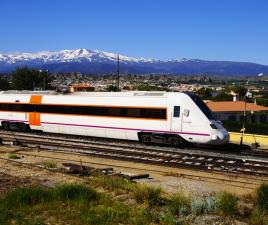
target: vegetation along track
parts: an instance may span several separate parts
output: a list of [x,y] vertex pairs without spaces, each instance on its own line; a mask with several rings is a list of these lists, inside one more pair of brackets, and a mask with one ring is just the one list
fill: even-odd
[[163,150],[157,149],[153,146],[147,147],[131,145],[127,146],[124,144],[105,143],[71,138],[67,138],[63,136],[31,133],[25,133],[0,131],[0,137],[4,140],[16,141],[23,145],[39,147],[41,149],[78,153],[86,155],[106,158],[115,159],[162,165],[171,167],[197,169],[198,170],[207,170],[232,173],[233,174],[242,174],[251,175],[268,176],[268,158],[257,157],[250,159],[241,157],[241,155],[236,156],[235,154],[230,155],[212,154],[196,152],[192,149],[181,151],[168,150],[168,148]]

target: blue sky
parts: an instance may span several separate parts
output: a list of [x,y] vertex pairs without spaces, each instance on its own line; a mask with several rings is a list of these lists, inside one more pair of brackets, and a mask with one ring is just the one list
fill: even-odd
[[214,60],[229,60],[254,62],[268,65],[268,1],[264,0],[0,0],[0,52],[5,53],[18,51],[29,52],[44,50],[55,50],[85,48],[109,51],[135,57],[146,57],[164,59],[172,59],[180,57]]

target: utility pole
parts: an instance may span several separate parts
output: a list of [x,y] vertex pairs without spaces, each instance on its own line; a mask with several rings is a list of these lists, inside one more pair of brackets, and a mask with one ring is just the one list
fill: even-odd
[[46,85],[45,81],[46,83],[45,78],[45,76],[43,79],[43,89],[45,92]]
[[119,93],[120,89],[120,83],[119,85],[120,79],[120,72],[119,68],[120,64],[119,66],[120,63],[119,54],[117,56],[117,90]]
[[246,128],[245,129],[246,115],[246,106],[247,102],[246,95],[245,93],[244,100],[244,106],[243,121],[243,126],[241,130],[242,131],[242,135],[240,140],[240,144],[242,147],[243,143],[243,139]]
[[248,87],[249,79],[246,83],[246,92],[244,96],[244,106],[243,121],[243,126],[241,130],[242,131],[242,135],[240,140],[240,144],[242,147],[243,143],[243,138],[245,133],[246,127],[245,129],[245,125],[247,118],[246,112],[247,100]]

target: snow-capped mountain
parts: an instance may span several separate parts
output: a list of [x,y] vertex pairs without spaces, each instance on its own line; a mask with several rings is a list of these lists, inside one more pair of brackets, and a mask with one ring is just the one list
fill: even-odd
[[[98,74],[103,73],[113,73],[116,71],[117,59],[117,54],[97,50],[79,49],[74,50],[50,51],[43,51],[35,53],[24,53],[0,54],[0,72],[9,72],[20,66],[28,66],[32,68],[47,69],[53,72],[71,72],[94,73]],[[135,73],[139,74],[150,73],[173,74],[207,74],[240,75],[255,75],[259,73],[268,73],[268,66],[258,64],[241,62],[217,61],[209,61],[197,59],[188,59],[184,58],[166,61],[153,59],[139,58],[135,58],[122,55],[119,55],[120,61],[120,71],[123,73]]]
[[[4,54],[0,54],[0,62],[10,63],[9,64],[30,62],[45,63],[52,63],[75,62],[92,62],[97,61],[95,62],[116,61],[117,59],[117,54],[101,51],[96,50],[80,49],[74,50],[64,50],[56,52],[44,51],[39,52],[35,53],[26,53]],[[155,60],[141,58],[137,59],[138,58],[133,58],[121,55],[119,55],[121,61],[126,62],[151,62]]]

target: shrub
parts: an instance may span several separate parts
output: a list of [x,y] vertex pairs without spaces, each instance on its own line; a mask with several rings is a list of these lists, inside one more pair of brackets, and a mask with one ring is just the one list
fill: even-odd
[[253,225],[262,225],[267,224],[268,221],[267,220],[265,224],[265,222],[263,213],[257,208],[258,209],[256,209],[251,213],[250,218],[250,224]]
[[21,157],[14,153],[10,153],[8,156],[9,159],[21,159]]
[[137,186],[137,187],[134,192],[134,197],[138,203],[148,203],[149,207],[158,206],[159,206],[162,200],[162,197],[163,191],[161,188],[157,187],[158,188],[152,187],[151,187],[140,185],[142,186]]
[[207,214],[216,210],[216,199],[213,197],[209,197],[207,198],[198,198],[193,201],[192,200],[191,207],[192,213],[196,215]]
[[119,192],[120,190],[124,190],[124,191],[128,192],[132,190],[133,186],[135,186],[135,184],[131,183],[128,181],[120,177],[119,177],[100,176],[93,178],[92,183],[93,185],[100,186],[110,191],[114,191]]
[[173,225],[177,224],[176,221],[176,220],[172,214],[165,214],[167,215],[163,215],[160,219],[160,223],[158,224],[163,225]]
[[46,161],[41,164],[45,167],[43,168],[52,169],[57,168],[57,163],[53,161]]
[[268,210],[268,184],[261,184],[259,188],[257,189],[256,194],[256,202],[258,209],[262,212],[267,212]]
[[67,200],[75,200],[89,202],[87,201],[96,200],[98,197],[98,195],[96,191],[92,188],[83,186],[84,185],[72,184],[64,184],[66,185],[61,185],[56,187],[53,191],[54,197],[55,199],[64,201]]
[[127,206],[121,203],[113,203],[115,204],[107,205],[98,205],[95,207],[90,208],[89,210],[85,210],[85,212],[79,214],[83,222],[84,220],[84,224],[124,224],[131,219],[131,209]]
[[20,188],[6,194],[6,196],[2,199],[1,203],[7,208],[26,206],[30,206],[33,205],[53,199],[50,193],[44,189],[39,187],[31,187],[29,188]]
[[238,212],[238,201],[237,196],[236,198],[233,194],[226,192],[221,192],[217,197],[216,203],[217,205],[218,210],[225,216],[231,216],[229,217],[236,215]]
[[20,188],[6,194],[6,195],[0,202],[2,206],[9,209],[10,208],[26,206],[32,206],[41,203],[55,201],[53,200],[66,201],[75,200],[87,202],[98,199],[98,194],[94,189],[80,185],[74,184],[68,184],[64,185],[61,185],[51,189],[45,189],[40,187],[36,187]]
[[191,203],[190,198],[189,198],[183,194],[182,193],[178,193],[171,198],[168,206],[170,211],[173,215],[178,215],[178,216],[182,215],[186,215],[190,212],[191,208]]

